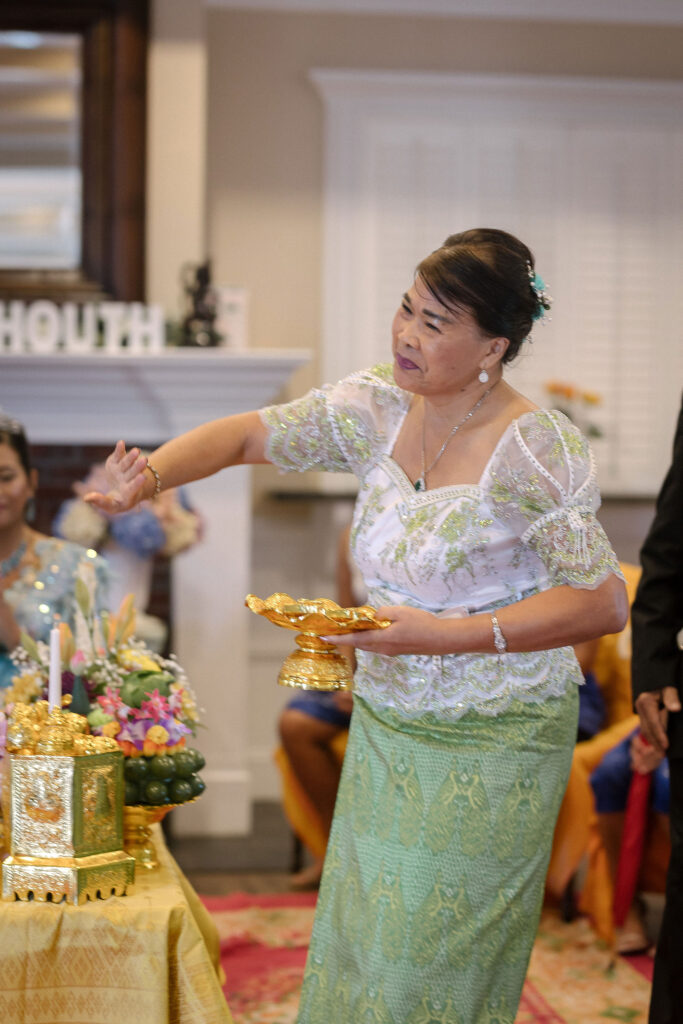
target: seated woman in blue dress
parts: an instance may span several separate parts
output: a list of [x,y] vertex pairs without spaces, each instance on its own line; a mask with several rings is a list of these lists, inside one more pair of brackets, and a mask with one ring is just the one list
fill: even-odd
[[19,642],[22,631],[39,640],[48,641],[51,627],[63,620],[73,626],[75,610],[74,579],[79,563],[84,559],[93,562],[95,569],[97,606],[101,608],[106,596],[107,564],[93,552],[72,543],[52,538],[31,528],[38,474],[31,464],[28,441],[21,425],[9,416],[0,413],[0,688],[9,688],[16,670],[9,653]]

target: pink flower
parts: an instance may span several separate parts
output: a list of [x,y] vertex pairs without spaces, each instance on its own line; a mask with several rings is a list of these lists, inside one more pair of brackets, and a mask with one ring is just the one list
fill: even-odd
[[140,711],[136,713],[136,718],[140,718],[147,717],[158,723],[164,715],[168,715],[169,709],[168,702],[165,696],[159,693],[157,688],[150,694],[148,694],[149,700],[142,700]]
[[118,691],[109,686],[105,690],[104,695],[98,696],[97,700],[104,712],[113,716],[121,718],[121,712],[124,712],[123,717],[127,717],[128,710],[127,705],[123,704]]
[[71,671],[76,675],[83,674],[78,671],[79,669],[86,665],[86,657],[82,650],[77,650],[71,659],[70,666]]

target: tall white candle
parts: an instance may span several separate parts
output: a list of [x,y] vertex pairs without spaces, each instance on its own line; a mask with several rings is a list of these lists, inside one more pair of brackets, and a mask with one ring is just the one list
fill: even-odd
[[54,708],[61,708],[61,699],[62,695],[61,682],[61,663],[60,640],[60,633],[59,629],[55,627],[50,631],[50,651],[49,670],[48,693],[48,702],[50,712]]

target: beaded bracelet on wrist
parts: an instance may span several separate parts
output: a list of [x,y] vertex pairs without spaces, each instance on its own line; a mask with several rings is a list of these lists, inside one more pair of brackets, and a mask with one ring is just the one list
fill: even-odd
[[507,643],[504,635],[502,631],[496,615],[494,613],[491,617],[491,622],[493,631],[494,643],[496,650],[499,655],[506,653],[507,649]]
[[151,496],[151,501],[157,498],[161,492],[162,486],[161,478],[157,470],[151,464],[148,459],[145,466],[153,475],[155,483],[154,490]]

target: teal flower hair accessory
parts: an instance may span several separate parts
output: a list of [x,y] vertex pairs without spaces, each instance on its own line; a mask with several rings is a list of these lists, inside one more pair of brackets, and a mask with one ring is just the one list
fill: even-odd
[[532,317],[534,322],[540,320],[544,322],[546,321],[546,312],[550,310],[552,305],[552,298],[547,291],[545,283],[541,277],[535,271],[529,262],[527,262],[527,270],[531,289],[535,297],[537,305]]

